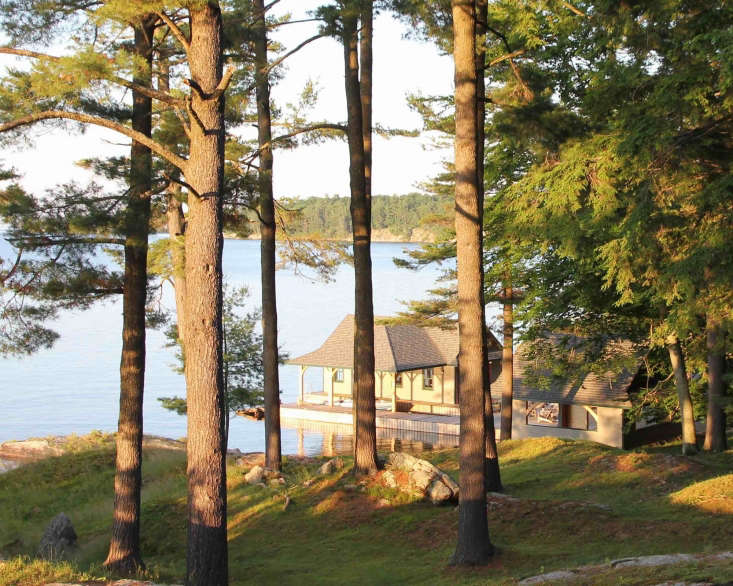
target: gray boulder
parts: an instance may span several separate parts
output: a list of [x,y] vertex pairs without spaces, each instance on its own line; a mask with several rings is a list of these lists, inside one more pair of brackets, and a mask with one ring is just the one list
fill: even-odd
[[40,557],[47,560],[53,560],[65,557],[75,545],[77,538],[76,534],[70,519],[63,511],[53,518],[45,530],[40,543],[37,554]]
[[331,474],[337,470],[340,470],[344,465],[342,458],[336,457],[326,462],[320,466],[317,473],[320,475],[326,475]]
[[[384,482],[387,486],[399,488],[404,491],[429,500],[435,504],[442,504],[457,500],[459,491],[458,485],[445,473],[427,461],[402,452],[394,452],[388,457],[387,469],[382,476]],[[396,478],[392,470],[401,470],[407,473],[407,486],[397,486]]]
[[265,472],[263,467],[256,465],[251,468],[249,472],[246,473],[244,477],[246,482],[250,484],[258,484],[262,483],[264,476]]

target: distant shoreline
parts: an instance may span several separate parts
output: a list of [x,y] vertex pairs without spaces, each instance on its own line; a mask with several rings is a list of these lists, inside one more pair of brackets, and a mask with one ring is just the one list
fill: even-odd
[[[372,235],[371,242],[375,243],[398,244],[428,244],[433,243],[435,239],[432,240],[423,238],[414,239],[410,238],[403,238],[393,235],[387,236]],[[259,234],[245,237],[244,238],[230,232],[224,232],[224,238],[234,240],[259,240],[261,239]],[[329,242],[341,242],[350,243],[351,241],[347,239],[323,237],[318,239]],[[296,236],[293,238],[305,238],[305,236]]]

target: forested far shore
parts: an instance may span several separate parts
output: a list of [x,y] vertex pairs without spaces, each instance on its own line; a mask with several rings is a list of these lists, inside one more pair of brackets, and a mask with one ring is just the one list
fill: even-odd
[[[449,212],[452,207],[452,197],[427,194],[411,193],[403,195],[377,195],[372,197],[372,240],[386,242],[432,242],[443,228],[446,217],[450,218]],[[280,213],[287,217],[287,235],[298,237],[316,235],[328,240],[352,240],[352,229],[349,208],[350,198],[335,196],[327,197],[290,198],[280,201]],[[250,237],[259,238],[259,222],[251,221],[252,231]]]

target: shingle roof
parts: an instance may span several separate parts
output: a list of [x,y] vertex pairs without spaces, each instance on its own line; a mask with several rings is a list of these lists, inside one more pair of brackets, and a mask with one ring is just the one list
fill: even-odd
[[[423,327],[411,325],[374,325],[375,353],[375,370],[386,372],[399,372],[444,365],[455,365],[458,352],[458,328]],[[354,315],[350,314],[344,318],[319,349],[288,361],[292,364],[341,368],[353,368]]]
[[[518,400],[539,401],[599,406],[627,408],[631,406],[629,388],[639,369],[639,366],[632,370],[625,368],[600,374],[589,373],[583,378],[561,378],[541,369],[534,372],[548,379],[547,387],[537,388],[525,382],[528,372],[534,365],[527,355],[528,344],[521,344],[514,354],[513,367],[513,398]],[[629,353],[631,347],[629,342],[623,341],[608,342],[605,351],[609,353]],[[554,345],[569,342],[567,337],[555,334],[549,337],[548,341]],[[491,386],[496,389],[502,389],[505,373],[503,371]],[[579,339],[569,341],[570,345],[577,344]]]

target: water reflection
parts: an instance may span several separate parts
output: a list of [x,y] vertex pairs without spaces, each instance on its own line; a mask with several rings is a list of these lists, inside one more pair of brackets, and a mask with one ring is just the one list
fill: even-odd
[[[293,452],[299,456],[316,456],[333,457],[339,455],[350,455],[353,451],[354,444],[351,426],[307,421],[283,421],[282,426],[290,432],[295,432],[297,440],[297,451]],[[423,452],[458,447],[458,436],[395,429],[377,428],[377,448],[380,453],[397,452],[419,453]]]

